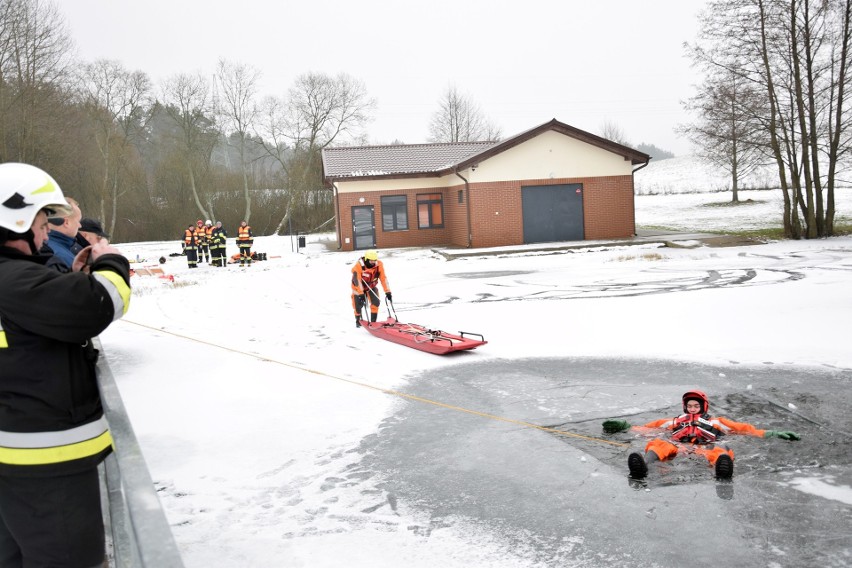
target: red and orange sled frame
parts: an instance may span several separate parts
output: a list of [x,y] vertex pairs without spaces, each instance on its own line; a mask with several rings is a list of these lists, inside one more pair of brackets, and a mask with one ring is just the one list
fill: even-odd
[[432,330],[418,324],[402,323],[390,317],[385,321],[371,323],[361,318],[361,326],[376,337],[418,350],[440,355],[472,349],[487,343],[482,335],[473,333],[460,331],[458,335],[436,330]]

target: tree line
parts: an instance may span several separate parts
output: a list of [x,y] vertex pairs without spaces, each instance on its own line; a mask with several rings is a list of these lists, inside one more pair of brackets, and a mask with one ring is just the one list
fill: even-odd
[[[0,161],[20,161],[40,166],[59,180],[66,194],[79,200],[85,215],[100,218],[115,242],[172,239],[197,218],[221,221],[229,228],[249,220],[258,235],[329,229],[334,221],[333,197],[322,181],[321,150],[331,145],[367,144],[365,129],[376,106],[362,82],[346,74],[303,73],[281,96],[262,96],[258,91],[259,71],[248,65],[222,59],[211,75],[180,73],[155,86],[144,71],[126,69],[118,60],[74,61],[73,43],[60,10],[48,0],[0,0]],[[852,0],[711,0],[701,17],[701,36],[686,50],[705,74],[696,96],[685,103],[698,119],[680,129],[697,144],[704,156],[730,170],[735,201],[738,180],[755,167],[774,163],[784,196],[783,227],[788,238],[831,236],[834,232],[835,188],[850,157],[849,73]],[[499,141],[501,132],[469,97],[450,84],[428,126],[430,142]],[[617,127],[604,125],[604,135],[618,142],[623,137]],[[650,153],[661,159],[663,151],[648,145]]]
[[834,235],[835,193],[842,172],[849,172],[850,144],[850,73],[852,33],[852,0],[710,0],[700,19],[701,35],[695,43],[686,45],[690,57],[705,75],[696,95],[684,104],[698,119],[680,128],[700,148],[702,155],[731,173],[733,201],[737,201],[738,180],[759,166],[774,165],[784,199],[783,226],[787,238],[814,238]]
[[[66,195],[76,197],[85,215],[99,219],[116,242],[176,239],[195,219],[222,221],[227,229],[248,220],[256,234],[284,234],[331,229],[334,219],[333,194],[323,184],[321,151],[330,145],[367,144],[365,129],[375,105],[362,82],[346,74],[303,73],[282,96],[261,96],[258,90],[260,72],[247,64],[221,59],[212,75],[180,73],[155,86],[144,71],[127,69],[119,60],[74,61],[73,42],[57,4],[44,0],[0,0],[0,162],[17,161],[38,165],[58,179]],[[499,138],[499,132],[471,99],[450,85],[429,127],[432,142],[453,142]]]
[[245,64],[220,60],[214,74],[177,74],[156,87],[145,72],[128,69],[116,60],[82,62],[72,59],[73,43],[57,5],[40,0],[0,0],[0,161],[18,161],[36,165],[54,175],[66,195],[76,197],[85,215],[100,218],[115,242],[176,239],[187,225],[200,218],[235,228],[243,219],[251,222],[256,234],[282,234],[327,228],[333,218],[333,197],[322,181],[321,150],[328,145],[363,142],[363,129],[375,104],[360,81],[345,74],[304,73],[283,95],[261,97],[257,89],[260,72]]

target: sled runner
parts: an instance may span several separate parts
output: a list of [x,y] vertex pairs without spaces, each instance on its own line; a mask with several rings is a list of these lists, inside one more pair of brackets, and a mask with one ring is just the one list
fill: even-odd
[[437,330],[432,330],[418,324],[402,323],[390,316],[385,322],[371,322],[361,319],[361,326],[376,337],[419,350],[435,354],[442,355],[453,352],[472,349],[487,343],[482,335],[468,332],[461,332],[457,335]]

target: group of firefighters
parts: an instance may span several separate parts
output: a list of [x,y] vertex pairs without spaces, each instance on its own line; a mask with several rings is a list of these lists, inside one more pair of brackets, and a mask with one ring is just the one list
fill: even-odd
[[[214,226],[211,220],[204,222],[199,219],[194,226],[190,224],[185,231],[183,242],[183,251],[186,257],[189,268],[197,268],[199,262],[209,263],[216,267],[227,267],[226,245],[227,233],[219,220]],[[241,221],[236,241],[239,248],[239,263],[242,267],[251,266],[252,260],[251,248],[253,243],[253,234],[251,228],[246,221]]]

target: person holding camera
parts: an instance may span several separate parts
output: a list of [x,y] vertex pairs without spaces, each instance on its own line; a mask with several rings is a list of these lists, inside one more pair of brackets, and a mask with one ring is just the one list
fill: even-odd
[[96,376],[97,351],[90,341],[127,312],[131,295],[128,260],[104,241],[83,249],[71,262],[70,272],[58,271],[46,265],[52,257],[38,253],[49,238],[49,217],[67,218],[73,211],[55,180],[43,170],[27,164],[5,163],[0,166],[0,566],[42,566],[73,567],[102,565],[106,554],[98,466],[112,450],[113,441],[103,412]]

